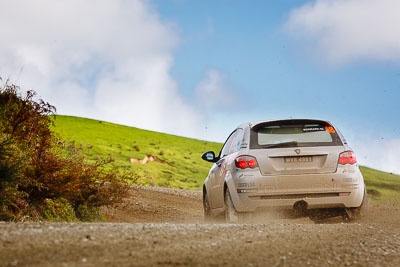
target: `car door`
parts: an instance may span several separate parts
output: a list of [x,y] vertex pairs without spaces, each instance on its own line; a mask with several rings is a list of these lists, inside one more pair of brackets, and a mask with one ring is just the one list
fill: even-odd
[[225,180],[226,176],[230,170],[232,170],[234,163],[235,158],[237,157],[237,153],[240,149],[241,144],[243,137],[243,132],[244,132],[242,128],[238,128],[232,137],[232,141],[229,143],[229,149],[227,145],[227,150],[222,152],[222,162],[220,166],[219,170],[216,175],[215,200],[214,200],[216,207],[223,207],[225,199],[224,198],[224,188]]
[[[236,129],[230,135],[226,141],[219,154],[219,159],[212,167],[210,171],[209,180],[209,195],[211,208],[220,208],[222,204],[218,200],[220,199],[221,183],[222,172],[225,170],[225,163],[224,165],[226,154],[227,156],[229,152],[233,143],[233,141],[236,135]],[[223,189],[223,182],[222,187]]]

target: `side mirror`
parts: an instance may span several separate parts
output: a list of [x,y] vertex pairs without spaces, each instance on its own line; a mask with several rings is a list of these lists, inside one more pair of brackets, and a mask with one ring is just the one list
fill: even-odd
[[202,159],[209,162],[216,162],[217,160],[217,159],[214,152],[212,151],[208,151],[210,152],[206,152],[202,155]]

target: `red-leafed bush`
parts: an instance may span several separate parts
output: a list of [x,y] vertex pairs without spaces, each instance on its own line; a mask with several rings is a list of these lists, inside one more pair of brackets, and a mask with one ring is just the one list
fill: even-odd
[[75,218],[84,219],[93,219],[92,215],[97,213],[99,206],[110,205],[120,202],[127,194],[127,188],[123,177],[118,177],[117,173],[104,171],[101,166],[110,161],[100,161],[92,165],[86,164],[83,157],[73,144],[67,144],[58,136],[51,131],[52,119],[56,111],[55,107],[40,99],[35,101],[35,91],[28,91],[24,96],[20,95],[18,87],[5,82],[0,88],[0,220],[30,220],[39,219],[70,220]]

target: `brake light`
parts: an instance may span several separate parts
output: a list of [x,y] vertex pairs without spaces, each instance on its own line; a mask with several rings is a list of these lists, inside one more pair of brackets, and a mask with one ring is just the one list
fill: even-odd
[[250,168],[254,168],[258,166],[258,164],[255,157],[251,156],[240,156],[235,159],[235,165],[236,167],[241,169]]
[[353,151],[345,151],[340,154],[339,157],[338,163],[342,165],[351,164],[351,165],[357,163],[356,157]]

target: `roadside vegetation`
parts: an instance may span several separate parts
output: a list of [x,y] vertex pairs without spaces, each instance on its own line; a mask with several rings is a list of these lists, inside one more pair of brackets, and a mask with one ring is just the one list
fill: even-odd
[[110,205],[120,202],[127,192],[125,180],[128,179],[128,173],[121,174],[102,168],[105,164],[109,164],[113,159],[106,158],[88,163],[84,158],[78,148],[72,144],[66,142],[57,134],[50,129],[56,110],[52,105],[40,99],[36,100],[34,91],[28,91],[25,95],[21,95],[17,86],[10,84],[6,81],[0,87],[0,220],[16,221],[39,220],[64,221],[83,220],[101,220],[102,216],[99,211],[99,206]]

